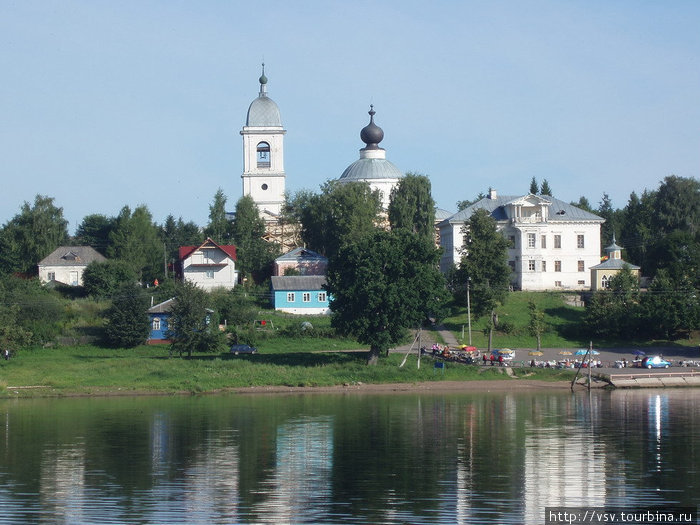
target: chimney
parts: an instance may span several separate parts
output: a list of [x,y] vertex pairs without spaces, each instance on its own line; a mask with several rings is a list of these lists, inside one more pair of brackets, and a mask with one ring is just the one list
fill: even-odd
[[489,199],[491,200],[495,200],[497,197],[497,192],[495,189],[491,188],[489,188]]

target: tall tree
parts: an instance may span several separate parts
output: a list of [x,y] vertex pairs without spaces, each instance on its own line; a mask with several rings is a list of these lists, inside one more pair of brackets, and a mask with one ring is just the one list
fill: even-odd
[[218,322],[213,318],[208,310],[209,302],[209,297],[207,293],[189,281],[177,284],[174,304],[171,310],[171,314],[168,333],[168,337],[172,339],[170,351],[171,355],[176,352],[181,356],[185,352],[189,358],[193,352],[214,352],[221,351],[225,345],[223,332],[218,331]]
[[151,214],[144,204],[134,209],[133,214],[128,206],[123,207],[116,219],[114,228],[110,234],[110,245],[107,252],[108,257],[122,260],[131,266],[139,278],[145,282],[151,282],[157,278],[163,279],[163,245],[159,238],[157,226],[153,223]]
[[457,274],[457,280],[460,285],[460,289],[464,290],[469,282],[472,314],[477,318],[489,314],[489,350],[494,323],[495,309],[507,299],[511,271],[507,263],[508,242],[498,230],[495,221],[485,209],[478,209],[470,218],[463,231],[465,235],[466,242],[462,250],[462,256]]
[[643,321],[640,325],[650,337],[670,339],[700,327],[700,299],[697,294],[697,290],[689,278],[682,275],[674,279],[666,269],[660,269],[651,283],[647,292],[641,295],[641,308]]
[[38,262],[54,250],[68,241],[67,222],[63,216],[63,209],[55,206],[52,198],[40,195],[36,195],[33,206],[26,202],[22,205],[20,212],[4,225],[0,233],[0,271],[27,273],[36,273]]
[[648,269],[648,252],[654,243],[653,224],[655,193],[645,190],[640,199],[634,191],[630,194],[628,202],[621,215],[620,241],[626,252],[628,261],[641,266],[644,272]]
[[533,176],[530,183],[529,192],[530,194],[537,195],[539,194],[539,187],[537,182],[535,176]]
[[541,337],[546,329],[546,324],[544,318],[544,312],[540,309],[534,301],[530,300],[528,303],[529,319],[528,330],[530,334],[536,338],[537,350],[541,350]]
[[468,199],[457,201],[456,206],[458,212],[463,210],[486,197],[486,193],[480,192],[477,197],[471,200]]
[[111,306],[106,314],[107,325],[106,323],[105,333],[108,343],[115,347],[130,348],[145,343],[148,336],[150,324],[147,313],[148,305],[148,299],[142,288],[129,283],[119,288],[113,298]]
[[214,200],[210,207],[209,222],[207,226],[204,230],[205,235],[219,244],[230,244],[232,235],[232,228],[231,223],[226,216],[226,204],[227,200],[222,189],[220,187],[214,196]]
[[176,221],[173,215],[168,215],[164,223],[159,229],[159,234],[161,241],[166,245],[166,252],[167,264],[172,265],[177,260],[179,247],[184,246],[200,245],[205,240],[205,236],[194,222],[184,222],[181,216]]
[[435,234],[435,203],[431,195],[431,184],[429,178],[419,174],[407,173],[392,190],[388,212],[389,220],[392,230],[403,228],[415,234],[432,239]]
[[571,206],[572,205],[591,213],[595,213],[595,212],[591,206],[589,201],[585,196],[581,196],[578,202],[571,202]]
[[540,190],[540,195],[552,196],[552,191],[547,179],[543,179]]
[[658,231],[665,233],[669,233],[676,230],[685,231],[692,234],[700,232],[700,181],[696,179],[679,177],[673,175],[665,178],[656,193],[655,212],[655,225]]
[[107,254],[109,242],[109,236],[115,224],[115,218],[106,216],[102,214],[92,214],[84,217],[77,229],[74,241],[77,245],[91,246],[103,255]]
[[637,276],[630,271],[629,267],[625,267],[609,280],[609,289],[596,291],[589,302],[587,302],[584,322],[589,333],[605,337],[631,337],[639,331],[640,323],[639,290]]
[[266,241],[264,237],[266,230],[264,220],[260,217],[258,208],[251,196],[247,195],[240,198],[236,205],[235,216],[232,226],[232,240],[236,246],[238,259],[237,264],[239,271],[246,276],[252,276],[254,281],[260,282],[271,275],[271,267],[274,260],[280,253],[279,245]]
[[116,294],[118,290],[128,285],[133,287],[137,279],[136,273],[132,266],[122,260],[108,260],[104,262],[92,262],[85,269],[83,273],[83,284],[85,291],[89,296],[97,298],[109,298]]
[[328,181],[322,186],[320,194],[302,192],[294,196],[287,205],[287,211],[301,223],[301,237],[307,247],[330,258],[335,255],[343,244],[355,241],[366,234],[375,230],[380,220],[381,202],[379,191],[372,191],[368,184],[359,182],[343,183],[336,181]]
[[339,332],[356,337],[359,342],[371,346],[366,363],[373,365],[377,363],[379,355],[401,341],[410,327],[417,327],[431,316],[441,317],[447,297],[444,279],[437,268],[440,255],[432,240],[422,236],[417,236],[404,229],[391,232],[380,230],[366,233],[351,243],[344,244],[336,255],[329,260],[327,289],[331,298],[330,305],[332,312],[331,323]]
[[601,249],[610,244],[614,235],[618,238],[619,228],[619,218],[621,213],[613,208],[612,202],[608,194],[604,193],[596,213],[605,220],[601,227]]

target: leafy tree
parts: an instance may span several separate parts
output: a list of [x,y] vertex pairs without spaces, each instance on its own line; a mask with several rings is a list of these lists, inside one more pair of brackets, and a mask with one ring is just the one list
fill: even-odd
[[330,307],[332,311],[331,325],[341,333],[354,336],[359,342],[370,346],[367,363],[373,365],[377,363],[379,355],[402,340],[408,328],[418,326],[430,316],[441,316],[447,297],[444,280],[438,269],[439,253],[432,240],[414,235],[404,229],[391,232],[377,230],[366,233],[351,243],[345,243],[329,262],[327,289],[331,298]]
[[240,198],[236,205],[235,216],[232,226],[232,239],[235,244],[237,252],[237,266],[242,275],[251,276],[255,282],[263,281],[272,274],[272,264],[275,258],[279,256],[281,251],[279,245],[266,241],[264,237],[266,232],[264,220],[260,217],[258,208],[251,196],[247,195]]
[[591,206],[589,201],[585,196],[581,196],[578,202],[571,202],[571,206],[572,205],[591,213],[595,213],[595,212]]
[[654,274],[661,269],[667,269],[670,275],[677,280],[684,278],[689,279],[696,287],[700,287],[700,234],[693,234],[685,231],[677,230],[665,235],[658,233],[648,256],[649,267]]
[[214,200],[210,207],[209,222],[204,231],[205,236],[210,238],[219,244],[230,244],[233,234],[231,222],[227,219],[225,207],[227,200],[222,189],[220,187],[214,196]]
[[665,178],[656,194],[654,221],[657,231],[665,233],[670,233],[676,230],[684,231],[693,234],[700,232],[700,181],[695,179],[678,177],[673,175]]
[[700,299],[693,284],[687,276],[681,276],[674,280],[666,269],[659,269],[647,292],[641,295],[641,306],[643,321],[641,325],[650,336],[668,339],[678,336],[682,333],[686,333],[700,326]]
[[259,308],[251,294],[247,293],[240,293],[240,287],[233,290],[228,290],[218,289],[210,292],[210,296],[212,304],[222,322],[226,322],[227,326],[236,327],[241,327],[250,326],[253,321],[258,317]]
[[584,319],[588,332],[604,337],[631,337],[638,331],[640,324],[639,289],[636,275],[631,272],[629,267],[625,267],[609,280],[609,289],[596,291],[586,306],[586,311]]
[[468,199],[464,200],[457,201],[456,205],[458,212],[463,210],[486,197],[486,193],[480,192],[475,199],[471,200]]
[[91,246],[103,255],[106,255],[109,243],[109,236],[115,224],[115,219],[101,214],[92,214],[84,217],[77,229],[74,241],[77,245]]
[[534,301],[530,300],[528,303],[529,317],[529,321],[528,330],[530,334],[536,338],[537,344],[537,351],[541,350],[541,337],[546,329],[546,324],[544,320],[544,312],[540,309],[539,309]]
[[26,202],[22,205],[20,212],[4,225],[0,233],[0,271],[36,274],[38,262],[60,246],[68,241],[67,222],[64,218],[62,208],[58,208],[53,204],[54,199],[37,194],[33,206]]
[[595,213],[606,220],[601,227],[601,248],[602,248],[610,243],[614,234],[617,238],[617,234],[619,231],[619,223],[621,213],[613,208],[611,199],[607,193],[604,193],[602,199]]
[[208,294],[189,281],[177,284],[176,289],[175,302],[171,310],[171,314],[168,333],[168,337],[172,339],[170,350],[171,355],[176,351],[181,357],[184,352],[190,358],[193,352],[213,352],[220,351],[224,348],[225,342],[224,334],[218,330],[218,320],[213,319],[208,307]]
[[508,293],[511,272],[507,262],[508,242],[498,230],[495,221],[485,209],[478,209],[470,218],[463,230],[466,242],[462,250],[462,256],[456,278],[461,290],[465,289],[468,281],[470,286],[471,311],[476,318],[489,314],[489,351],[493,332],[496,307],[505,301]]
[[328,181],[323,185],[320,195],[305,191],[297,194],[287,202],[286,212],[290,217],[294,217],[301,225],[301,237],[307,247],[329,258],[333,257],[344,244],[356,241],[368,233],[374,231],[380,221],[381,201],[379,192],[371,190],[367,183],[340,183],[336,181]]
[[194,222],[184,222],[181,216],[176,221],[173,215],[168,215],[165,222],[159,229],[159,235],[161,240],[166,246],[166,253],[167,261],[172,265],[177,261],[179,254],[179,248],[183,246],[198,246],[205,240],[205,236]]
[[407,173],[392,190],[388,212],[389,220],[392,230],[402,228],[412,232],[432,239],[435,234],[435,203],[431,195],[431,184],[429,178],[420,174]]
[[543,195],[548,196],[552,196],[552,191],[548,182],[545,178],[542,182],[540,190],[540,194]]
[[106,322],[105,335],[108,343],[115,347],[130,348],[143,344],[147,339],[150,327],[147,311],[149,305],[147,296],[142,288],[131,283],[121,286],[113,298],[112,305],[106,313]]
[[655,193],[644,190],[641,199],[635,192],[631,192],[627,205],[622,211],[620,241],[626,252],[628,261],[642,266],[643,270],[648,269],[648,254],[654,242],[653,224]]
[[539,187],[535,177],[533,176],[530,183],[529,192],[530,194],[537,195],[539,194]]
[[113,296],[118,290],[126,285],[134,286],[137,280],[137,276],[133,268],[123,260],[108,260],[104,262],[93,262],[88,265],[84,271],[83,276],[83,286],[86,292],[89,296],[101,298],[108,298]]
[[163,279],[163,245],[159,239],[157,226],[152,222],[152,216],[144,204],[134,209],[133,214],[128,206],[124,206],[116,219],[114,228],[110,234],[110,244],[107,254],[110,258],[119,259],[130,265],[140,279],[145,282],[151,282],[157,278]]

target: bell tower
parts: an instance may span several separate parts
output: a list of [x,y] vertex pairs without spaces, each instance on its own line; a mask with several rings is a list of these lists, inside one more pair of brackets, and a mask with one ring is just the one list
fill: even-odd
[[259,95],[250,105],[248,110],[246,124],[240,133],[243,137],[244,168],[242,176],[243,188],[243,195],[250,195],[258,206],[261,216],[267,221],[276,221],[280,215],[284,201],[286,175],[284,169],[284,136],[286,132],[282,125],[279,108],[275,102],[267,96],[267,80],[262,63],[262,74],[259,79],[260,87]]

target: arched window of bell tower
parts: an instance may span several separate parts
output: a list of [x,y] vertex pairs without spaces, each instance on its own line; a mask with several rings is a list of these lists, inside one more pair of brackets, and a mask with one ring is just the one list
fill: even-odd
[[269,143],[265,142],[260,142],[257,146],[257,168],[270,168],[271,165],[270,160],[270,147]]

